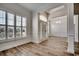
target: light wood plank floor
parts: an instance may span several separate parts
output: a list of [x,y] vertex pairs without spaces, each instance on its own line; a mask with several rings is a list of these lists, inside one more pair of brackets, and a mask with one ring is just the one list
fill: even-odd
[[49,39],[39,44],[30,43],[19,46],[18,46],[14,48],[9,49],[1,52],[0,53],[1,56],[65,56],[70,55],[66,53],[67,47],[67,38],[55,37],[50,37]]

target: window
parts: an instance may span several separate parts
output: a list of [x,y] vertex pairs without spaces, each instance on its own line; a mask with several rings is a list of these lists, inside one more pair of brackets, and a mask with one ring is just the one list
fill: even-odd
[[7,29],[8,27],[7,31],[8,29],[8,35],[7,33],[9,39],[10,38],[14,38],[14,15],[10,13],[7,13],[8,18],[7,16],[8,20],[8,22],[7,22],[8,24]]
[[21,23],[21,16],[16,16],[16,37],[21,37],[21,26],[22,28]]
[[14,15],[10,13],[8,13],[8,25],[13,25],[14,27]]
[[24,17],[22,17],[22,36],[25,37],[26,37],[26,18]]
[[5,26],[0,26],[0,40],[1,40],[5,39]]
[[8,26],[8,38],[14,38],[14,27]]
[[[0,40],[7,39],[5,38],[11,39],[17,37],[26,37],[26,19],[27,18],[16,15],[13,14],[2,10],[0,10]],[[15,18],[15,16],[16,16],[16,17]]]
[[26,37],[26,27],[22,27],[22,36],[25,37]]
[[5,11],[0,10],[0,40],[1,40],[5,39],[6,35],[5,37],[5,24],[6,26],[5,21]]
[[21,26],[21,16],[16,16],[16,26]]
[[20,37],[21,35],[21,27],[16,27],[16,37]]
[[22,26],[26,26],[26,18],[23,17],[22,20]]
[[5,25],[5,11],[0,10],[0,24]]

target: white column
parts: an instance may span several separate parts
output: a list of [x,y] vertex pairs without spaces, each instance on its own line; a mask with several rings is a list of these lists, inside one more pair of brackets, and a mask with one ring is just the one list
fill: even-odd
[[46,38],[48,38],[48,37],[49,33],[48,35],[49,31],[49,23],[47,21],[46,28]]
[[75,29],[75,42],[78,42],[79,41],[78,38],[78,15],[74,15],[74,19]]
[[51,36],[51,20],[49,20],[49,36]]
[[33,37],[32,42],[37,43],[39,43],[38,36],[38,13],[37,12],[33,12],[33,16],[32,25],[32,34],[33,32],[32,37]]
[[74,43],[75,37],[75,33],[74,20],[73,22],[74,16],[74,8],[73,3],[68,3],[67,6],[68,17],[67,22],[67,28],[68,40],[68,47],[67,51],[70,53],[74,53]]

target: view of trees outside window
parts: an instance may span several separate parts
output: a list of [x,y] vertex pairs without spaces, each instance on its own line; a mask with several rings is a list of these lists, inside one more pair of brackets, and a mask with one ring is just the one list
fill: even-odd
[[16,16],[16,37],[20,37],[21,35],[21,16]]
[[23,27],[22,30],[22,36],[25,37],[26,35],[26,27]]
[[[26,37],[26,18],[24,17],[20,17],[22,16],[15,15],[11,13],[5,12],[7,11],[0,10],[0,40],[6,39],[6,36],[9,40],[10,38],[21,37]],[[15,21],[16,19],[16,23]]]
[[8,29],[8,38],[13,38],[14,36],[14,15],[10,13],[8,13],[8,18],[7,16],[8,20],[7,19],[8,23],[8,27],[7,25]]
[[8,27],[8,32],[7,35],[8,33],[8,38],[14,38],[14,27]]
[[21,35],[21,27],[16,27],[16,37],[20,37]]
[[6,35],[5,37],[5,11],[0,10],[0,40],[1,40],[5,39]]
[[1,40],[5,39],[5,26],[0,26],[0,40]]
[[22,36],[25,37],[26,35],[26,18],[23,17],[22,20]]

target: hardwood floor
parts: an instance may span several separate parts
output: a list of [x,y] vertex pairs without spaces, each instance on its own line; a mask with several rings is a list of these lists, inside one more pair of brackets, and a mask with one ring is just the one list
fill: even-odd
[[39,44],[30,43],[19,46],[18,46],[14,48],[9,49],[1,52],[0,53],[1,56],[65,56],[70,55],[66,53],[67,47],[67,38],[55,37],[50,37],[49,39]]
[[78,56],[79,56],[79,42],[75,42],[74,44],[75,44],[74,48],[75,46],[75,55]]

